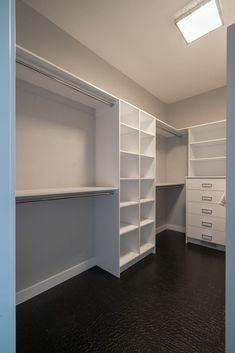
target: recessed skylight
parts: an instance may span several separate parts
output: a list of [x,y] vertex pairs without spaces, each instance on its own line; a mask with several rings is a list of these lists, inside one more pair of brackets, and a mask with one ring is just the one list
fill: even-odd
[[197,39],[214,30],[222,26],[223,24],[221,13],[219,6],[218,0],[210,0],[208,1],[204,1],[184,14],[178,19],[176,20],[176,24],[180,30],[184,37],[187,43],[190,43]]

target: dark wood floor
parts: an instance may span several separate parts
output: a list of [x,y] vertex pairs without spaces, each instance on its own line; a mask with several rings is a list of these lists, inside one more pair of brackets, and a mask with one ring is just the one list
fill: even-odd
[[111,353],[224,353],[224,299],[225,281],[224,274],[225,266],[223,253],[193,245],[185,246],[184,241],[184,235],[170,231],[164,231],[158,238],[158,254],[150,256],[132,268],[123,273],[120,280],[97,268],[92,269],[52,289],[17,307],[17,353],[84,353],[88,352]]

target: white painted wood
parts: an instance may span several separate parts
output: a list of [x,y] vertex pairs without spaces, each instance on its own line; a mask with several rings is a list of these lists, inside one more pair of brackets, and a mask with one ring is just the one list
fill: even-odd
[[189,175],[192,176],[226,176],[226,121],[220,121],[204,125],[200,125],[193,127],[189,128]]
[[91,186],[93,187],[79,187],[57,188],[46,189],[28,190],[20,190],[16,191],[16,201],[33,200],[42,199],[45,195],[46,197],[63,196],[75,195],[84,194],[92,194],[94,193],[98,195],[99,193],[106,192],[110,192],[118,190],[118,188],[114,187],[97,187]]
[[139,129],[139,110],[131,105],[124,102],[125,101],[120,101],[120,121],[121,125],[124,124],[125,124],[133,128]]
[[119,229],[119,195],[117,191],[113,196],[101,196],[95,200],[96,204],[95,211],[95,221],[96,257],[96,264],[103,269],[114,275],[118,277],[120,276],[119,261],[120,252]]
[[222,218],[225,219],[226,211],[225,207],[224,207],[219,204],[211,204],[196,202],[188,202],[187,207],[187,212],[191,214],[202,215],[200,216],[204,215]]
[[138,226],[133,224],[120,223],[120,235],[123,235],[128,233],[134,230],[138,229]]
[[145,218],[147,219],[141,219],[140,223],[140,227],[142,227],[146,226],[150,224],[153,224],[154,222],[154,220],[153,219],[149,219]]
[[134,155],[122,154],[121,152],[120,159],[120,175],[121,179],[124,178],[139,178],[139,157],[138,155]]
[[125,202],[120,202],[120,208],[127,207],[135,205],[138,205],[138,202],[136,201],[123,201]]
[[121,180],[120,183],[120,202],[132,201],[139,202],[139,179],[135,180]]
[[95,257],[85,261],[81,263],[63,271],[40,282],[39,282],[16,293],[16,304],[18,305],[32,298],[65,281],[91,268],[95,266],[96,265],[96,261]]
[[119,186],[119,123],[118,119],[119,115],[119,105],[115,104],[112,108],[106,106],[96,111],[96,115],[95,119],[96,125],[96,144],[95,153],[96,157],[95,164],[95,178],[96,186]]
[[195,202],[205,203],[212,204],[218,204],[220,200],[223,195],[223,191],[218,191],[206,190],[202,191],[198,190],[188,190],[187,193],[187,197],[188,201]]
[[188,179],[187,182],[187,188],[193,190],[204,190],[225,191],[226,189],[226,183],[225,179]]
[[203,229],[207,230],[209,229],[221,231],[225,231],[225,219],[220,217],[216,217],[204,215],[193,214],[189,213],[187,216],[187,225],[193,226],[200,227]]
[[211,242],[216,244],[225,245],[225,232],[223,229],[222,231],[214,229],[206,229],[201,227],[190,225],[189,225],[187,229],[187,233],[188,233],[190,238],[194,238],[200,240],[202,240],[206,242]]

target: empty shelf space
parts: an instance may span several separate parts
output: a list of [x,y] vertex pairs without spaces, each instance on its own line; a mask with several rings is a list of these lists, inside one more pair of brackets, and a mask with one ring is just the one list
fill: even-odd
[[67,188],[56,188],[46,189],[26,190],[22,190],[16,191],[16,200],[17,202],[24,201],[30,201],[43,199],[47,199],[60,198],[58,197],[64,198],[75,197],[80,195],[85,195],[85,194],[89,196],[91,194],[97,195],[105,193],[111,193],[119,189],[115,187],[69,187]]
[[143,177],[139,179],[144,180],[151,180],[149,181],[154,180],[156,179],[153,177]]
[[138,257],[138,254],[134,252],[130,252],[132,251],[129,252],[125,254],[120,257],[120,267],[122,267],[127,264],[133,260]]
[[120,101],[120,120],[121,124],[137,129],[139,128],[139,110],[131,105],[123,101]]
[[132,206],[137,205],[140,203],[137,201],[124,201],[120,202],[120,207],[122,208]]
[[143,254],[149,251],[149,250],[153,250],[155,246],[153,245],[155,244],[149,243],[144,243],[146,244],[142,244],[140,247],[140,254]]
[[142,198],[140,201],[141,204],[152,202],[156,201],[155,200],[151,198]]
[[154,221],[153,219],[142,219],[140,223],[140,225],[141,227],[146,226],[155,222]]
[[144,134],[149,137],[155,137],[155,132],[148,132],[141,129],[140,132]]
[[131,224],[127,224],[121,223],[120,226],[120,235],[123,235],[139,228],[137,227],[139,226]]

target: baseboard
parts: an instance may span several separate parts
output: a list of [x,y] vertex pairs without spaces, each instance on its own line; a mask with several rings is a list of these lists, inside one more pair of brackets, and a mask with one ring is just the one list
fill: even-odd
[[16,305],[20,304],[38,295],[59,284],[85,271],[96,265],[96,258],[92,258],[88,260],[83,262],[55,275],[35,284],[20,291],[16,293]]
[[178,232],[185,233],[186,231],[186,227],[172,224],[168,224],[166,225],[167,229]]
[[156,228],[156,234],[158,234],[168,229],[168,230],[172,230],[178,232],[185,233],[186,229],[185,227],[177,225],[171,224],[166,224],[162,225]]
[[158,234],[166,230],[167,229],[167,225],[165,224],[163,225],[162,225],[158,227],[157,227],[155,232],[157,233],[155,234]]

